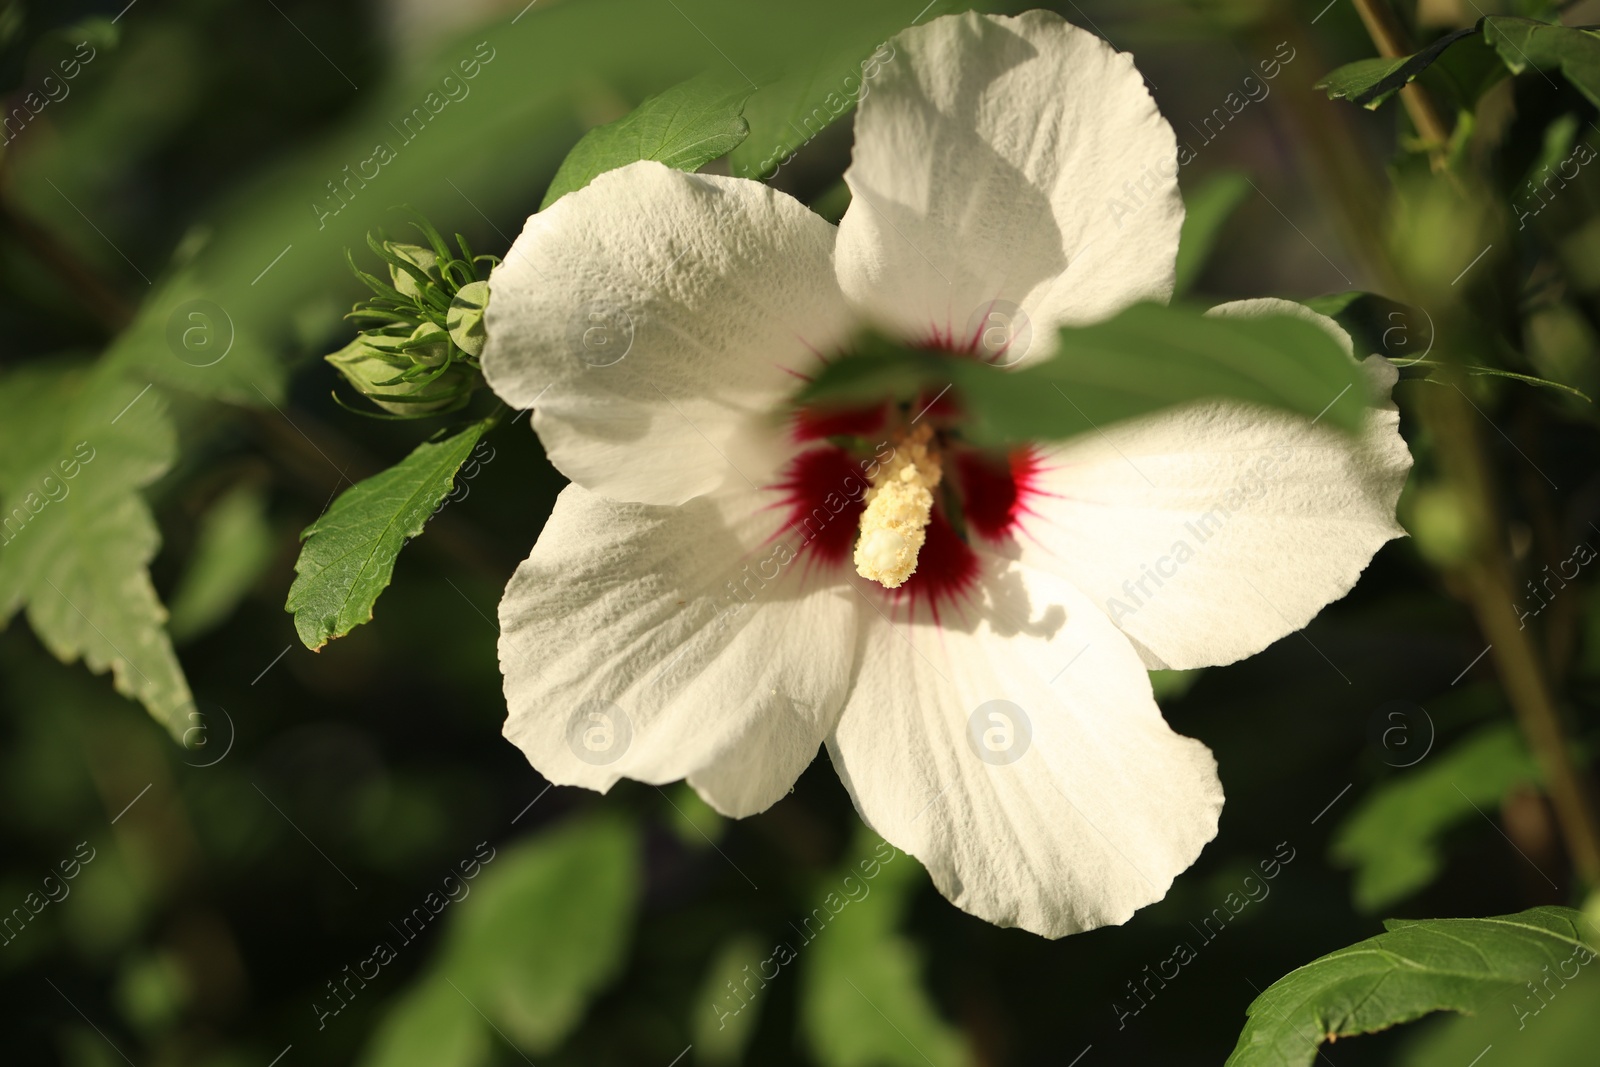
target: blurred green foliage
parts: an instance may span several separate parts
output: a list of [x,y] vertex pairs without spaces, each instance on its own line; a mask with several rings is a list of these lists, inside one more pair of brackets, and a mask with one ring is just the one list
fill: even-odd
[[969,1045],[959,1032],[943,1020],[921,985],[921,949],[898,931],[912,894],[926,877],[906,855],[863,832],[846,853],[843,864],[816,887],[820,908],[835,916],[816,931],[817,947],[803,962],[800,1013],[806,1037],[820,1062],[841,1067],[864,1067],[881,1064],[910,1067],[926,1062],[941,1067],[964,1067],[975,1062]]
[[1432,882],[1445,864],[1443,836],[1489,809],[1497,809],[1517,787],[1537,786],[1539,773],[1518,731],[1511,723],[1496,723],[1477,731],[1409,776],[1373,790],[1340,826],[1329,855],[1339,864],[1358,868],[1352,894],[1358,907],[1373,913],[1388,908]]
[[247,482],[230,489],[212,504],[198,522],[193,549],[173,593],[168,630],[180,645],[222,624],[234,611],[271,562],[277,536],[266,515],[268,500],[261,486]]
[[[425,907],[444,907],[478,893],[477,902],[451,916],[437,964],[390,1011],[365,1062],[372,1067],[421,1067],[442,1063],[476,1064],[492,1062],[486,1054],[494,1036],[533,1055],[547,1055],[580,1021],[588,999],[617,975],[631,939],[638,882],[638,839],[630,825],[615,819],[574,821],[538,838],[507,849],[504,858],[475,849],[472,867],[482,879],[475,884],[463,873],[448,880]],[[412,930],[403,918],[402,938]]]

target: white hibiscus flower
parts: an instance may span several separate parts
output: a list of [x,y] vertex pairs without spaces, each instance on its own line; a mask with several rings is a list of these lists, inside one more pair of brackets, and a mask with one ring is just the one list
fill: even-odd
[[[1052,15],[951,16],[905,32],[861,103],[848,182],[854,198],[838,228],[764,184],[639,163],[608,173],[532,218],[493,278],[484,373],[507,404],[536,408],[533,423],[554,465],[570,479],[531,554],[510,582],[499,610],[509,736],[550,781],[606,790],[622,776],[656,784],[684,778],[720,813],[757,814],[786,794],[823,742],[866,824],[925,865],[942,894],[973,915],[1053,937],[1116,922],[1160,897],[1214,835],[1223,797],[1210,751],[1169,729],[1153,699],[1146,669],[1227,664],[1293,631],[1352,586],[1378,546],[1401,533],[1393,511],[1410,459],[1386,403],[1359,440],[1293,417],[1227,403],[1199,403],[1062,443],[992,455],[965,445],[949,398],[840,414],[795,410],[797,389],[868,323],[914,344],[972,357],[994,307],[1018,307],[1034,338],[1171,292],[1182,208],[1175,182],[1175,141],[1128,56]],[[1373,372],[1385,397],[1393,370]]]

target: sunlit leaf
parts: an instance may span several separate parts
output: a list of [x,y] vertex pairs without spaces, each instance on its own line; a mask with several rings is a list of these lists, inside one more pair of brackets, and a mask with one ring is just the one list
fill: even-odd
[[635,110],[617,121],[589,130],[562,162],[539,208],[543,210],[568,193],[581,189],[600,174],[637,161],[654,160],[680,170],[694,171],[729,152],[745,139],[749,128],[741,114],[754,86],[742,83],[730,83],[726,78],[699,76],[643,101]]
[[1378,57],[1360,60],[1335,69],[1318,82],[1314,87],[1325,90],[1330,99],[1345,99],[1373,110],[1417,77],[1444,54],[1456,42],[1479,32],[1478,27],[1472,26],[1443,35],[1413,55],[1394,58]]
[[442,440],[423,444],[394,466],[342,492],[323,515],[302,533],[303,544],[285,609],[294,614],[297,634],[312,651],[371,619],[375,602],[390,582],[396,558],[407,541],[421,533],[425,522],[453,487],[455,476],[493,420],[486,418]]
[[914,16],[914,7],[899,13],[875,9],[843,30],[846,39],[830,41],[826,49],[792,59],[783,75],[756,91],[747,104],[746,116],[750,124],[750,137],[730,155],[729,163],[735,176],[766,180],[793,158],[793,154],[838,120],[852,112],[863,94],[870,91],[871,81],[895,51],[885,40],[904,25],[900,20]]
[[993,444],[1065,438],[1174,405],[1205,398],[1227,398],[1288,410],[1349,430],[1361,425],[1369,400],[1360,369],[1328,334],[1313,324],[1291,316],[1209,316],[1194,308],[1141,304],[1099,323],[1062,329],[1057,354],[1019,368],[1007,368],[966,356],[915,350],[872,335],[858,342],[852,355],[833,361],[801,394],[802,402],[843,406],[892,394],[907,402],[928,402],[947,390],[964,411],[963,431],[976,441]]
[[1315,87],[1324,89],[1331,99],[1345,98],[1374,110],[1409,83],[1420,78],[1425,87],[1440,94],[1444,103],[1470,112],[1488,89],[1508,75],[1507,66],[1485,39],[1484,26],[1496,20],[1489,17],[1472,26],[1444,34],[1413,55],[1392,58],[1373,57],[1342,66],[1325,76]]
[[1361,59],[1337,68],[1322,78],[1314,87],[1325,91],[1330,99],[1347,99],[1374,109],[1421,71],[1408,66],[1414,57],[1408,56],[1391,58],[1379,56]]
[[1504,63],[1515,74],[1531,69],[1548,72],[1558,71],[1594,105],[1600,106],[1600,36],[1593,31],[1550,24],[1513,16],[1491,16],[1482,20],[1485,39],[1497,52]]
[[176,736],[184,731],[193,699],[164,626],[167,616],[148,575],[148,565],[159,545],[159,531],[139,490],[167,472],[175,453],[175,437],[159,390],[123,379],[111,372],[52,368],[21,369],[0,380],[0,624],[23,608],[40,641],[65,663],[81,659],[95,672],[111,671],[118,692],[137,699]]
[[1594,960],[1578,911],[1569,908],[1540,907],[1512,915],[1478,919],[1386,920],[1386,932],[1317,959],[1272,984],[1248,1007],[1249,1018],[1226,1067],[1299,1067],[1313,1063],[1323,1042],[1376,1031],[1441,1010],[1472,1013],[1512,1011],[1530,1001],[1529,986],[1554,971],[1570,978]]

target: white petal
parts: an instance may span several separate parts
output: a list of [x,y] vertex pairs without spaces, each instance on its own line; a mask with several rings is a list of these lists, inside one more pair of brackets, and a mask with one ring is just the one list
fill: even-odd
[[1000,926],[1019,926],[1049,938],[1127,920],[1136,909],[1159,899],[1215,833],[1223,795],[1206,746],[1172,732],[1160,715],[1138,655],[1101,612],[1069,584],[984,554],[979,604],[967,606],[965,621],[946,607],[942,629],[925,621],[907,625],[872,615],[862,631],[863,657],[856,684],[829,744],[831,755],[864,820],[887,840],[922,860],[940,891],[960,908]]
[[1298,318],[1322,329],[1348,354],[1353,356],[1354,348],[1352,339],[1334,319],[1315,311],[1303,304],[1285,299],[1268,297],[1230,301],[1209,309],[1206,314],[1213,317],[1233,317],[1246,318],[1267,315],[1283,315]]
[[730,481],[763,485],[782,458],[774,449],[773,415],[789,395],[849,333],[848,312],[832,272],[834,228],[792,198],[758,183],[725,177],[686,174],[653,162],[639,162],[608,173],[532,218],[492,277],[483,372],[493,390],[512,407],[537,407],[533,422],[553,464],[575,482],[616,499],[662,504],[681,503]]
[[[1411,462],[1389,394],[1397,374],[1386,361],[1373,356],[1363,365],[1382,404],[1372,410],[1365,431],[1357,438],[1300,417],[1229,402],[1202,402],[1119,425],[1040,451],[1041,468],[1016,547],[1025,563],[1061,575],[1082,589],[1136,642],[1148,666],[1184,669],[1236,661],[1305,626],[1323,606],[1347,594],[1380,546],[1403,533],[1394,510]],[[1349,350],[1350,340],[1333,321],[1287,301],[1251,301],[1215,309],[1224,315],[1283,311],[1316,320]]]
[[999,359],[1018,363],[1024,347],[1035,356],[1047,353],[1049,333],[1062,322],[1098,320],[1137,300],[1170,296],[1183,210],[1177,187],[1175,139],[1129,57],[1051,13],[1033,10],[1015,19],[968,14],[939,18],[894,38],[897,54],[867,86],[856,121],[853,164],[845,175],[854,197],[839,227],[839,276],[847,294],[885,325],[911,336],[969,342],[986,328],[1012,326],[1018,339]]
[[848,687],[856,620],[848,589],[807,588],[787,543],[770,539],[779,522],[772,511],[751,506],[752,494],[722,494],[675,507],[617,503],[575,485],[564,489],[532,553],[513,576],[500,605],[500,658],[509,713],[505,733],[550,781],[606,791],[620,776],[658,784],[687,777],[711,806],[726,815],[744,816],[763,810],[786,793],[832,727]]

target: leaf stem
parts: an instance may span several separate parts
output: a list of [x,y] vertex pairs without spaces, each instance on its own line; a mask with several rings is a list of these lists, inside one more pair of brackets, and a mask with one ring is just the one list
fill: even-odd
[[33,257],[50,270],[81,302],[110,334],[119,333],[133,318],[133,307],[59,240],[56,235],[22,212],[4,196],[0,194],[0,226],[10,230]]
[[[1428,143],[1430,156],[1435,171],[1443,169],[1450,136],[1450,125],[1445,121],[1432,97],[1422,85],[1413,82],[1400,89],[1401,99],[1419,134]],[[1354,4],[1375,46],[1384,58],[1399,58],[1413,54],[1415,48],[1387,0],[1354,0]]]

